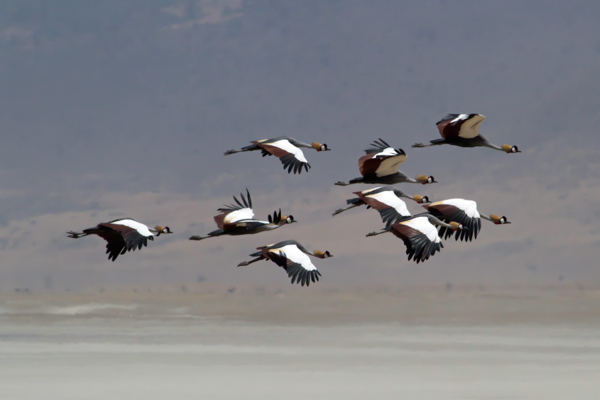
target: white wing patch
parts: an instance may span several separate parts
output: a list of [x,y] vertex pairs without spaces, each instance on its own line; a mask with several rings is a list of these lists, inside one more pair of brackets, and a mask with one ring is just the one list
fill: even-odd
[[379,156],[393,156],[398,155],[398,153],[394,148],[390,147],[386,148],[381,152],[374,154],[372,158],[376,158]]
[[236,210],[227,214],[224,219],[224,223],[234,223],[243,220],[248,220],[253,218],[254,216],[253,210],[250,208],[241,208],[243,209]]
[[[483,115],[477,114],[463,123],[459,133],[459,137],[466,138],[473,138],[479,135],[478,129],[480,124],[487,118]],[[459,119],[467,119],[465,118],[459,118],[464,115],[468,117],[466,114],[462,114],[452,122]]]
[[391,157],[382,161],[376,171],[376,176],[379,177],[391,175],[396,173],[398,169],[399,165],[406,161],[406,156],[402,155],[396,155],[398,156]]
[[439,202],[441,203],[451,205],[456,207],[464,211],[467,216],[471,218],[480,218],[480,215],[477,209],[477,204],[475,201],[457,198],[453,199],[450,199]]
[[430,241],[437,243],[442,242],[438,235],[436,227],[430,223],[427,217],[418,217],[407,221],[400,222],[400,224],[406,225],[412,228],[425,234]]
[[113,224],[127,226],[134,229],[140,234],[143,236],[148,237],[153,236],[153,233],[149,231],[148,227],[147,226],[136,221],[131,219],[123,219],[125,220],[121,220],[117,221],[111,223]]
[[380,202],[385,204],[393,208],[402,216],[412,216],[408,210],[405,202],[397,197],[393,192],[388,191],[384,191],[379,193],[365,196],[378,200]]
[[376,188],[367,189],[360,192],[363,194],[363,195],[369,193],[378,189],[380,189],[380,187],[376,187]]
[[312,271],[317,269],[312,263],[307,255],[300,250],[298,248],[296,245],[287,245],[280,248],[268,250],[278,255],[281,250],[286,256],[286,258],[293,262],[301,265],[304,269],[308,271]]
[[280,140],[270,143],[264,143],[266,144],[277,147],[291,154],[293,154],[296,159],[302,162],[307,163],[307,159],[305,158],[303,153],[300,149],[293,145],[287,140]]
[[468,118],[468,114],[461,114],[450,122],[452,123],[452,124],[462,120],[466,120]]

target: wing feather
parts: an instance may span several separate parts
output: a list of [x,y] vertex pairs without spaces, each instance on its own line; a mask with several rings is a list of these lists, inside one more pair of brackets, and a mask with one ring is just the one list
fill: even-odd
[[446,139],[459,137],[466,139],[471,139],[477,137],[479,134],[478,130],[479,126],[486,118],[486,117],[480,114],[449,114],[438,122],[437,126],[441,136]]
[[426,217],[417,217],[409,220],[402,221],[392,225],[392,232],[403,241],[407,249],[406,252],[409,262],[411,259],[418,263],[427,260],[442,248],[443,246],[435,228]]
[[290,174],[293,170],[295,175],[301,173],[303,168],[307,171],[311,168],[301,149],[292,144],[288,139],[282,139],[271,142],[265,142],[257,144],[261,147],[271,154],[272,154],[279,158],[283,165],[284,169],[287,169]]
[[314,282],[319,280],[320,273],[312,263],[309,257],[300,250],[296,244],[290,244],[280,247],[270,247],[268,246],[262,249],[262,254],[266,257],[270,259],[278,265],[285,269],[291,279],[292,284],[296,283],[308,286],[310,285],[310,281]]
[[456,240],[467,241],[471,241],[477,237],[481,227],[480,215],[477,209],[477,204],[475,201],[463,199],[449,199],[430,204],[426,207],[429,212],[438,218],[447,223],[454,221],[462,224],[465,229],[454,232],[453,230],[445,227],[439,227],[439,236],[447,239],[454,234]]

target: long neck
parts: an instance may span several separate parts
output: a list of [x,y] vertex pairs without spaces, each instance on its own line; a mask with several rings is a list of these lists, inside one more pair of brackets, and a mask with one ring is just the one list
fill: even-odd
[[487,147],[504,152],[505,150],[501,147],[497,145],[491,143],[486,140],[484,145]]
[[278,228],[282,226],[287,222],[283,221],[280,221],[280,222],[276,224],[270,223],[264,226],[264,229],[267,230],[273,230]]
[[481,218],[486,219],[486,220],[494,222],[489,216],[484,214],[480,212],[479,213]]
[[394,192],[395,195],[400,198],[405,198],[409,199],[414,200],[413,197],[407,195],[403,192],[399,190],[395,189]]
[[427,217],[432,224],[444,227],[451,229],[454,229],[451,225],[446,223],[442,221],[436,217],[432,215],[428,215]]
[[308,255],[319,258],[318,256],[317,256],[312,252],[308,250],[303,246],[299,244],[297,244],[297,248],[302,252]]
[[311,144],[309,144],[297,141],[293,141],[295,142],[293,144],[298,147],[313,148]]

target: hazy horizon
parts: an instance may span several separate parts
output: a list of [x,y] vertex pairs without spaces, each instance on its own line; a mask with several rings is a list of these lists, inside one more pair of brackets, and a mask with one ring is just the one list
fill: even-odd
[[[600,202],[599,114],[600,30],[596,20],[600,4],[592,1],[563,2],[391,1],[320,1],[166,0],[81,3],[67,0],[51,2],[4,1],[0,6],[0,116],[3,141],[0,151],[0,290],[59,288],[80,289],[99,286],[176,285],[203,279],[226,284],[290,285],[285,273],[272,264],[260,263],[247,268],[235,268],[258,246],[292,238],[311,248],[330,250],[334,258],[314,261],[325,277],[306,291],[316,290],[323,283],[344,285],[396,282],[400,285],[454,284],[531,285],[565,282],[594,286],[600,283],[598,263]],[[374,210],[355,209],[332,218],[331,213],[365,185],[337,187],[332,183],[358,176],[357,159],[370,142],[380,137],[407,152],[409,160],[399,168],[408,175],[431,174],[440,182],[427,186],[403,184],[398,187],[410,194],[428,195],[433,200],[456,197],[477,200],[481,213],[506,215],[513,224],[499,227],[483,220],[481,236],[473,243],[446,241],[444,250],[420,266],[406,260],[402,243],[390,234],[366,239],[364,235],[383,226]],[[262,218],[280,208],[300,221],[277,231],[245,237],[222,237],[197,243],[188,241],[188,236],[211,232],[216,209],[246,188],[251,191],[257,216]],[[147,224],[169,225],[175,234],[159,237],[146,248],[107,262],[102,238],[68,239],[65,233],[126,215]],[[410,145],[439,137],[434,123],[449,112],[485,114],[480,133],[496,144],[517,144],[523,153],[509,155],[487,149],[436,148],[412,149]],[[331,153],[304,152],[313,169],[299,176],[286,174],[277,159],[253,153],[223,157],[224,150],[241,148],[251,140],[284,135],[329,144]],[[415,214],[421,208],[413,202],[408,209]]]

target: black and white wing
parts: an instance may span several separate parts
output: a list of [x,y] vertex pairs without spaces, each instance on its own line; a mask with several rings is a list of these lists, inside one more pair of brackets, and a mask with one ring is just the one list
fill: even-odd
[[292,144],[288,138],[280,138],[276,139],[270,139],[253,142],[255,144],[259,146],[263,149],[263,156],[269,155],[273,155],[279,158],[283,165],[284,169],[288,169],[288,173],[294,172],[300,174],[303,168],[307,171],[311,168],[301,149]]
[[481,222],[480,215],[477,209],[477,204],[475,201],[457,198],[455,199],[450,199],[437,202],[424,206],[430,213],[446,223],[453,222],[457,222],[463,225],[464,229],[455,232],[451,229],[444,227],[439,227],[439,236],[447,239],[455,233],[455,239],[463,241],[471,241],[476,238],[481,228]]
[[409,220],[402,221],[392,225],[392,232],[403,241],[407,248],[406,253],[408,256],[408,261],[412,259],[417,263],[427,260],[437,252],[439,252],[443,246],[435,226],[430,223],[427,217],[416,217]]
[[374,147],[364,150],[367,154],[359,159],[359,169],[362,176],[375,176],[379,177],[391,175],[396,173],[400,164],[406,161],[407,157],[405,152],[401,149],[394,149],[381,139],[371,144]]
[[[119,219],[105,223],[99,224],[97,228],[92,228],[98,236],[102,237],[107,241],[106,250],[109,259],[115,261],[118,256],[124,254],[128,251],[139,249],[147,245],[148,240],[153,240],[153,235],[149,230],[147,226],[132,219]],[[87,233],[85,229],[83,232]]]
[[220,229],[226,230],[235,226],[236,223],[246,220],[250,220],[254,217],[254,213],[252,209],[252,202],[250,194],[247,188],[247,194],[245,198],[243,194],[240,193],[241,201],[234,196],[233,197],[236,204],[226,205],[224,207],[217,209],[222,213],[214,217],[215,222]]
[[472,139],[479,135],[478,129],[480,125],[486,118],[486,117],[480,114],[449,114],[436,124],[441,136],[445,139],[456,138]]
[[381,190],[381,188],[371,191],[354,192],[362,201],[379,212],[383,222],[391,224],[397,221],[411,216],[404,201],[397,197],[393,189],[390,186],[389,190]]
[[296,244],[288,244],[284,246],[268,248],[268,257],[274,262],[285,269],[291,279],[291,284],[298,283],[304,286],[304,285],[309,286],[311,281],[315,282],[319,280],[320,273],[312,263],[309,257],[298,248]]

